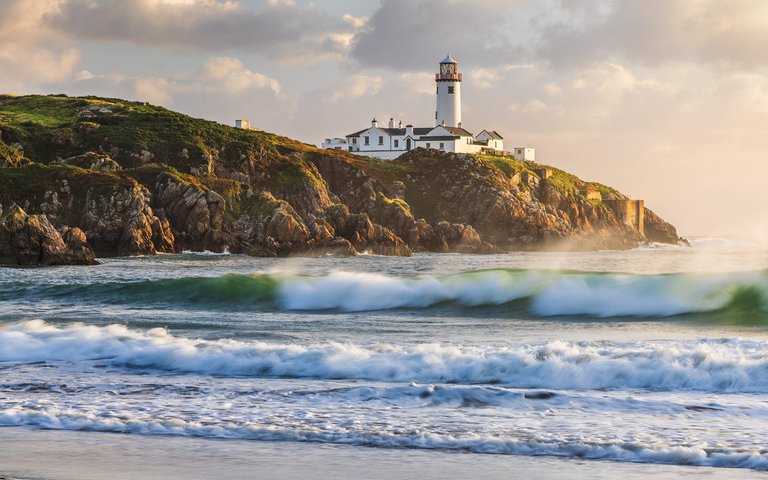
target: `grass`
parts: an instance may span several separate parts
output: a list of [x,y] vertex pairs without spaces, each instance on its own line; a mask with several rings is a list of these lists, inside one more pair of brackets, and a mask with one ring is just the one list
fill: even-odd
[[[278,156],[308,150],[308,145],[264,132],[238,129],[207,120],[197,119],[160,107],[142,103],[94,97],[36,96],[2,96],[0,100],[0,132],[6,142],[20,142],[33,161],[49,163],[59,156],[72,155],[86,151],[106,151],[112,153],[116,161],[128,168],[140,166],[143,162],[136,158],[145,149],[154,155],[153,160],[168,164],[180,170],[188,170],[190,165],[205,163],[207,155],[218,155],[225,165],[235,170],[241,167],[243,158],[252,159],[265,156]],[[61,139],[69,136],[77,146],[77,151]],[[186,149],[186,156],[181,153]]]
[[525,162],[517,160],[511,157],[491,155],[476,155],[477,157],[494,166],[506,174],[511,177],[517,173],[532,172],[532,170]]
[[170,179],[176,183],[183,185],[191,183],[202,189],[206,189],[202,181],[198,178],[194,176],[180,172],[176,169],[168,165],[155,163],[125,170],[125,174],[145,186],[152,191],[157,182],[165,178]]
[[561,170],[552,168],[552,175],[547,180],[548,183],[553,186],[562,194],[573,197],[580,195],[580,191],[584,189],[584,182],[576,176]]

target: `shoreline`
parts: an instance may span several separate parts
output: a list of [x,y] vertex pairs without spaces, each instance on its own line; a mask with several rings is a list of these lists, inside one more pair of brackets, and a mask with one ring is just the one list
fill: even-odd
[[0,478],[11,480],[77,480],[159,478],[170,480],[264,478],[298,479],[303,478],[365,479],[416,478],[423,480],[459,478],[509,479],[511,475],[529,480],[560,479],[581,480],[622,478],[622,480],[699,478],[704,475],[712,479],[742,478],[766,478],[766,473],[753,470],[587,460],[540,456],[535,457],[410,449],[389,449],[328,444],[210,439],[173,436],[153,436],[65,430],[44,430],[25,427],[0,427]]

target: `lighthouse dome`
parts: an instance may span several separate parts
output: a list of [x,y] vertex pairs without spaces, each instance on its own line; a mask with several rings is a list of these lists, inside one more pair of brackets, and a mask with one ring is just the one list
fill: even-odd
[[457,64],[458,62],[451,57],[449,53],[444,60],[443,58],[443,60],[439,63],[444,64]]

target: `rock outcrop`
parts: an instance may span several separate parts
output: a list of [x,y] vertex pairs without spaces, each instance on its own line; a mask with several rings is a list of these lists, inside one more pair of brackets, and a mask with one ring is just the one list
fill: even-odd
[[688,240],[679,236],[675,227],[662,219],[652,211],[646,208],[645,211],[645,223],[644,227],[646,240],[650,242],[670,244],[674,244],[689,245]]
[[115,189],[108,195],[88,195],[85,200],[85,206],[80,223],[95,251],[101,255],[133,255],[152,254],[158,251],[173,251],[174,239],[169,233],[167,222],[155,216],[150,205],[150,195],[146,188],[138,184],[134,184],[122,189]]
[[223,233],[225,202],[221,196],[213,191],[199,187],[192,183],[180,184],[169,180],[156,186],[153,202],[158,213],[164,218],[173,233],[173,240],[169,239],[171,244],[175,244],[178,249],[195,250],[206,250],[220,252],[226,247]]
[[51,224],[45,215],[28,215],[23,209],[13,204],[0,221],[0,264],[23,266],[72,265],[93,265],[97,263],[93,252],[89,246],[86,236],[79,228],[62,227],[61,231],[56,230]]

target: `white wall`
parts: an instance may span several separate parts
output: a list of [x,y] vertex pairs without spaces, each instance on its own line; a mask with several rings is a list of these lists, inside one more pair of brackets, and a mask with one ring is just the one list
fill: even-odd
[[[435,120],[435,125],[440,125],[444,121],[446,126],[455,127],[462,121],[461,112],[461,82],[455,81],[441,81],[436,83],[437,87],[436,100],[436,111],[437,117]],[[449,95],[448,91],[448,87],[453,87],[454,93]]]
[[515,147],[512,151],[514,159],[521,161],[535,161],[535,149],[528,147]]
[[374,158],[378,158],[384,160],[392,160],[396,158],[405,153],[405,151],[371,151],[365,152],[362,151],[358,152],[353,152],[356,154]]
[[493,148],[497,150],[503,150],[503,140],[496,139],[490,134],[485,130],[478,134],[476,138],[479,141],[488,141],[488,148]]
[[461,137],[461,139],[456,142],[456,152],[463,153],[479,153],[484,146],[482,145],[478,145],[473,143],[467,144],[466,141],[467,138],[472,139],[472,137]]

